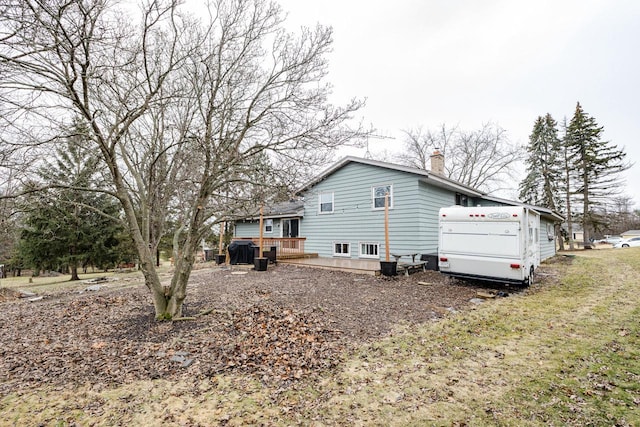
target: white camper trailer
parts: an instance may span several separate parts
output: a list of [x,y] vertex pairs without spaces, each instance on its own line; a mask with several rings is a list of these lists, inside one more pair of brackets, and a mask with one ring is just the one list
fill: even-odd
[[540,244],[539,239],[540,217],[539,213],[529,208],[513,206],[485,207],[461,207],[440,208],[439,217],[439,232],[438,265],[441,273],[457,277],[528,285],[533,283],[534,273],[540,262]]

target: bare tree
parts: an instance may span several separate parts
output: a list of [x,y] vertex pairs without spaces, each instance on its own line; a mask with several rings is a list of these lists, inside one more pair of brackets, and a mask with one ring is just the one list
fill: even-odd
[[[409,130],[404,130],[405,139],[405,143],[404,151],[396,156],[396,161],[402,164],[419,169],[427,170],[430,169],[430,158],[436,148],[445,154],[456,144],[456,139],[458,132],[458,127],[448,128],[443,123],[440,128],[434,131],[420,127]],[[448,175],[450,170],[447,168],[447,164],[445,164],[445,171]]]
[[[127,228],[136,246],[145,282],[152,295],[157,319],[180,318],[187,284],[201,239],[215,222],[231,217],[269,194],[270,182],[275,188],[298,170],[291,165],[317,165],[327,160],[333,149],[361,134],[345,125],[362,103],[355,101],[340,109],[326,103],[330,88],[321,82],[326,74],[326,55],[331,45],[331,30],[320,26],[295,37],[281,30],[282,15],[278,5],[261,0],[213,1],[208,19],[203,23],[181,13],[176,1],[151,1],[141,7],[141,25],[134,27],[129,18],[105,0],[0,0],[0,60],[2,64],[0,90],[23,134],[23,139],[32,145],[58,142],[46,129],[65,130],[72,119],[78,117],[88,125],[88,138],[100,155],[111,184],[101,189],[121,201]],[[168,287],[160,283],[153,256],[169,216],[177,225],[174,238],[175,272]],[[27,126],[34,121],[41,126]]]
[[504,130],[497,125],[491,123],[483,124],[481,129],[474,131],[464,131],[457,128],[448,128],[443,124],[437,131],[418,129],[406,131],[405,152],[398,156],[397,160],[403,164],[422,169],[429,169],[430,155],[437,149],[445,155],[445,175],[450,178],[469,186],[489,192],[496,191],[502,188],[508,180],[513,178],[516,165],[523,157],[523,150],[518,146],[511,145]]

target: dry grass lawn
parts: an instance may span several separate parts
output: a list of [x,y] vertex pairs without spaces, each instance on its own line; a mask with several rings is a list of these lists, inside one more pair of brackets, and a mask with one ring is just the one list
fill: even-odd
[[557,262],[550,264],[545,277],[527,293],[490,301],[473,309],[447,315],[444,319],[419,326],[399,325],[389,336],[351,350],[337,368],[313,380],[301,380],[284,390],[266,386],[255,377],[239,375],[217,375],[196,384],[158,380],[134,382],[117,388],[81,387],[77,389],[59,389],[43,384],[36,389],[0,396],[0,425],[134,425],[139,426],[196,425],[349,425],[357,426],[420,425],[580,426],[587,425],[640,426],[640,248],[623,250],[581,251],[571,263]]

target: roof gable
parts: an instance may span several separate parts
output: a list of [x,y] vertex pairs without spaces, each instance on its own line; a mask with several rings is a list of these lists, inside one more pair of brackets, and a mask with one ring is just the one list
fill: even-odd
[[478,190],[426,170],[385,162],[351,156],[347,156],[334,164],[297,190],[296,193],[301,193],[308,190],[322,181],[328,178],[336,172],[351,163],[356,163],[381,168],[408,173],[423,181],[432,185],[448,189],[452,191],[475,197],[481,197],[485,194]]

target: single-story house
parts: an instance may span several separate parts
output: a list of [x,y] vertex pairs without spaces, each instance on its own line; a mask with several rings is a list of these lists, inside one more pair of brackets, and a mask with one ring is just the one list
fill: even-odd
[[[477,190],[447,178],[443,174],[443,155],[437,152],[432,157],[431,171],[363,158],[346,157],[336,163],[298,190],[299,200],[264,210],[263,236],[277,238],[295,238],[303,240],[304,252],[317,254],[321,257],[380,260],[384,258],[385,250],[384,214],[385,194],[389,193],[389,244],[391,253],[407,253],[436,254],[438,247],[438,213],[440,208],[456,205],[467,206],[526,206],[534,208],[541,214],[541,226],[539,232],[542,259],[554,256],[556,248],[555,243],[554,224],[563,221],[562,217],[549,209],[527,205],[518,202],[489,196]],[[256,238],[259,234],[258,218],[250,218],[235,222],[235,238]]]

